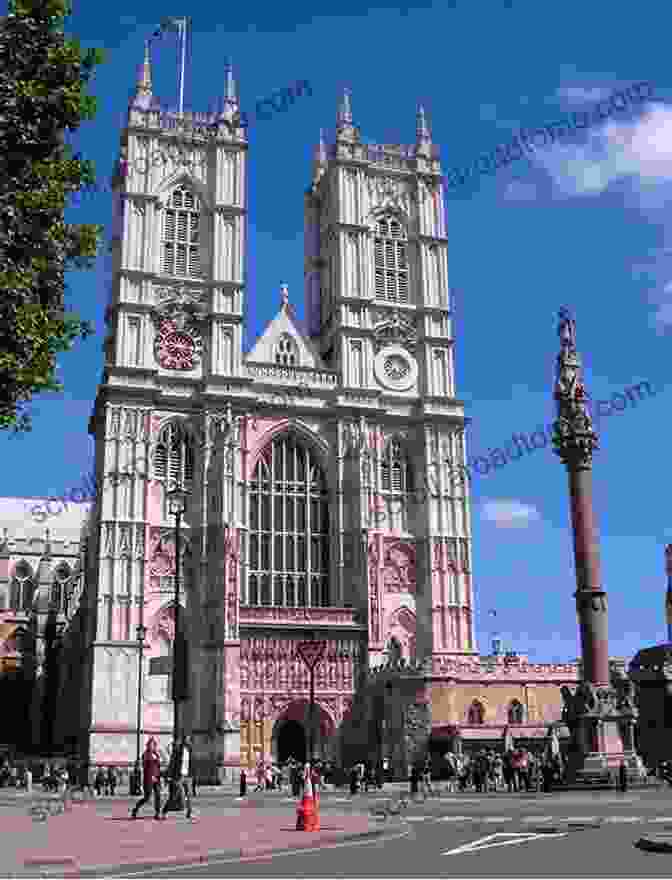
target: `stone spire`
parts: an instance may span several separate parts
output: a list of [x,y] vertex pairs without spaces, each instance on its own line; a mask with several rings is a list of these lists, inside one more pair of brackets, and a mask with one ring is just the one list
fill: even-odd
[[593,452],[600,447],[598,437],[594,430],[588,408],[588,395],[581,379],[581,361],[576,349],[576,334],[575,323],[566,307],[559,310],[560,322],[558,332],[561,342],[561,349],[557,359],[557,375],[554,394],[557,406],[558,417],[554,426],[553,442],[556,453],[565,464],[585,469],[591,468]]
[[419,105],[417,114],[416,135],[416,155],[422,155],[428,158],[431,157],[432,140],[430,131],[426,119],[423,105]]
[[668,544],[665,549],[667,584],[666,599],[665,603],[667,630],[667,639],[668,643],[672,643],[672,544]]
[[153,104],[152,79],[150,49],[150,40],[145,40],[144,59],[142,65],[140,65],[135,94],[132,100],[132,106],[138,107],[142,109],[147,109]]
[[224,123],[229,130],[240,127],[240,122],[239,107],[237,95],[237,87],[233,72],[233,67],[227,58],[225,66],[225,76],[223,106],[222,112],[219,115],[219,120]]
[[237,88],[233,73],[233,67],[228,59],[225,68],[225,81],[224,100],[225,104],[230,103],[237,105]]
[[315,149],[313,159],[313,185],[318,185],[326,170],[328,159],[323,129],[320,129],[320,134],[319,141]]
[[357,130],[353,124],[352,120],[351,97],[351,93],[350,89],[346,88],[343,93],[337,115],[336,136],[338,140],[358,140],[357,134]]

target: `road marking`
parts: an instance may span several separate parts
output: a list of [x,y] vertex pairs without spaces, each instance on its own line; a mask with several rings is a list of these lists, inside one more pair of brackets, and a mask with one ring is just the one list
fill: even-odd
[[468,821],[475,817],[465,816],[444,816],[438,820],[444,822],[449,822]]
[[615,816],[605,817],[604,821],[608,823],[633,823],[641,821],[641,817]]
[[576,817],[569,817],[565,819],[559,820],[566,822],[594,822],[598,820],[598,817],[594,816],[578,816]]
[[553,820],[553,816],[541,816],[531,815],[527,816],[521,817],[520,821],[524,823],[533,823],[549,821]]
[[668,822],[672,823],[672,817],[657,817],[649,820],[650,822],[657,823],[663,823]]
[[405,821],[410,822],[423,822],[432,817],[424,816],[407,816],[406,818],[405,816]]
[[513,817],[505,817],[507,816],[498,817],[485,817],[481,820],[485,823],[491,823],[506,822],[513,821]]
[[498,833],[492,834],[471,843],[443,853],[441,855],[460,854],[475,852],[485,849],[502,846],[519,844],[539,839],[547,839],[567,836],[569,832],[562,832],[550,834],[514,833]]

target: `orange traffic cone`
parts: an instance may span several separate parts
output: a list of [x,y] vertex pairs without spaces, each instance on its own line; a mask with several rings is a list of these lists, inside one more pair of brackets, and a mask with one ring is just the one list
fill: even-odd
[[303,797],[297,807],[297,817],[296,830],[310,832],[320,830],[319,815],[316,808],[316,802],[313,795],[312,784],[309,776],[305,780]]

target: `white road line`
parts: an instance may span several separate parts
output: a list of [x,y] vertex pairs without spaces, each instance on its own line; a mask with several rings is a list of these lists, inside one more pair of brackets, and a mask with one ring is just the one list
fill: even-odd
[[443,852],[442,855],[474,853],[484,849],[502,846],[521,844],[534,840],[543,839],[548,839],[567,836],[567,832],[563,832],[551,835],[547,834],[521,833],[497,833],[480,839],[452,850]]
[[481,820],[485,823],[493,823],[506,822],[513,821],[513,817],[500,817],[494,816],[496,817],[485,817]]
[[607,823],[633,823],[641,821],[641,817],[615,816],[604,817],[604,821]]
[[443,816],[437,821],[447,822],[451,822],[468,821],[475,817],[465,816]]
[[553,820],[553,816],[538,816],[533,815],[521,817],[520,821],[524,823],[533,823],[549,821]]
[[565,819],[559,820],[566,822],[593,822],[597,821],[599,817],[595,816],[577,816],[575,817],[569,817]]
[[667,822],[672,823],[672,817],[658,817],[654,818],[647,820],[654,823],[665,823]]
[[410,822],[423,822],[430,818],[432,818],[428,816],[407,816],[406,818],[405,816],[405,821]]

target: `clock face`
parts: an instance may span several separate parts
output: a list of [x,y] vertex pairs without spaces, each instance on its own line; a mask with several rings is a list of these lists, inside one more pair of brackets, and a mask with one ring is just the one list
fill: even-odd
[[392,345],[384,348],[379,352],[374,361],[374,371],[377,379],[384,387],[394,391],[405,391],[411,388],[417,381],[418,370],[416,361],[402,346]]
[[165,322],[161,329],[156,348],[156,355],[160,366],[165,369],[176,370],[189,370],[194,369],[196,348],[193,338],[186,332],[176,329],[172,322]]

